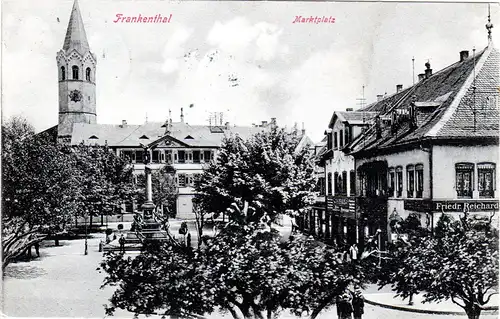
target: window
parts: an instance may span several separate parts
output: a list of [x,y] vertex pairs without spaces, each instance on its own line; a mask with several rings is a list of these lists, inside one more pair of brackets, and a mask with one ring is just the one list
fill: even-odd
[[350,172],[350,196],[355,196],[356,192],[356,187],[355,172],[356,171],[352,170]]
[[191,174],[187,175],[186,174],[187,181],[187,185],[191,187],[194,186],[194,178],[192,177],[195,177]]
[[344,142],[343,139],[344,135],[343,135],[342,131],[343,130],[339,131],[339,148],[342,148],[344,146]]
[[66,71],[64,66],[61,66],[61,80],[63,80],[63,82],[66,78]]
[[178,187],[186,187],[186,174],[178,174]]
[[174,163],[178,163],[178,153],[176,152],[172,153],[174,154]]
[[164,163],[165,161],[165,154],[166,153],[162,152],[160,154],[160,159],[161,163]]
[[135,159],[136,163],[143,163],[144,161],[144,152],[141,150],[136,150],[135,153]]
[[78,80],[79,78],[79,70],[78,66],[74,65],[72,67],[72,79],[74,80]]
[[159,151],[157,150],[153,150],[152,153],[152,162],[154,163],[158,163],[159,161]]
[[200,163],[200,151],[193,151],[193,162],[196,163]]
[[401,197],[402,196],[403,184],[403,170],[401,166],[396,168],[396,195],[397,197]]
[[341,190],[339,184],[339,176],[338,172],[335,172],[334,175],[334,183],[335,191],[335,195],[339,194]]
[[472,198],[473,186],[473,176],[474,164],[470,163],[458,163],[455,165],[456,173],[456,185],[457,197]]
[[341,179],[342,186],[342,190],[341,194],[346,195],[347,195],[347,173],[348,172],[344,171],[342,173],[342,181]]
[[423,165],[421,164],[419,164],[415,166],[416,182],[416,198],[422,198],[423,196]]
[[328,132],[326,133],[327,137],[327,148],[328,150],[332,149],[332,133],[330,132]]
[[[320,177],[318,180],[318,189],[320,197],[325,195],[325,179],[324,177]],[[331,172],[330,175],[331,177]]]
[[346,126],[344,130],[345,138],[345,142],[346,146],[348,144],[350,140],[349,127]]
[[189,151],[188,150],[187,155],[188,162],[192,162],[193,158],[193,155],[191,151]]
[[407,197],[409,198],[413,198],[414,196],[415,177],[415,173],[414,166],[412,165],[408,165],[407,168]]
[[337,149],[338,147],[338,133],[336,132],[333,133],[334,135],[333,134],[334,138],[333,142],[335,144],[333,145],[334,149]]
[[91,70],[88,66],[86,69],[86,80],[90,82],[91,80]]
[[394,196],[395,184],[395,172],[394,168],[390,168],[389,171],[389,187],[388,192],[390,197]]
[[330,173],[328,173],[328,181],[327,179],[328,185],[328,195],[332,195],[332,174]]
[[211,151],[204,151],[204,160],[205,162],[209,162],[211,158]]
[[180,150],[176,153],[178,153],[178,163],[185,163],[186,159],[185,156],[185,151],[181,150]]
[[164,154],[165,154],[165,162],[171,164],[172,162],[172,151],[170,150],[166,150]]
[[485,198],[494,198],[495,182],[495,163],[477,163],[478,171],[478,184],[479,196]]
[[201,180],[201,175],[200,173],[196,173],[194,174],[193,175],[193,184],[194,182],[193,186],[198,186]]

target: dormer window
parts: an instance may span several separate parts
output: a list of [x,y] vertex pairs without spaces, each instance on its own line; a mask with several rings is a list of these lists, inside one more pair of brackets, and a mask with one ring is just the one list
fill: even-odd
[[143,135],[138,139],[148,139],[150,138],[145,135]]
[[98,137],[94,135],[93,135],[88,138],[90,139],[98,139]]
[[184,138],[185,139],[195,139],[190,135],[189,135]]
[[91,71],[90,67],[87,67],[86,70],[86,81],[90,81],[89,82],[91,81]]
[[74,80],[78,80],[79,78],[79,70],[78,66],[74,65],[72,67],[72,79]]
[[64,66],[61,66],[61,79],[63,82],[66,78],[66,71]]

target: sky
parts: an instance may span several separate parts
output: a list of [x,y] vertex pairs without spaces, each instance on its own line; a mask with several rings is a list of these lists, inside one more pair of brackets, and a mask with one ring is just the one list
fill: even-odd
[[[78,0],[91,50],[97,57],[97,123],[118,125],[123,119],[132,124],[141,124],[147,121],[165,122],[171,112],[174,121],[179,121],[181,106],[188,124],[208,125],[209,114],[223,112],[223,122],[239,125],[249,125],[276,118],[280,126],[305,128],[308,135],[316,142],[320,141],[334,111],[359,107],[363,92],[367,103],[375,102],[377,94],[394,94],[397,83],[407,87],[413,84],[412,58],[415,58],[415,77],[425,69],[424,63],[429,61],[434,72],[458,61],[461,50],[481,50],[488,45],[485,26],[488,14],[488,4],[466,3],[296,2],[197,2],[133,0],[121,1]],[[40,131],[56,125],[58,120],[58,73],[55,54],[62,48],[73,0],[4,0],[2,6],[2,121],[17,115],[25,117]],[[128,16],[173,15],[169,24],[114,23],[117,14]],[[335,23],[310,24],[294,23],[296,16],[306,16],[335,17]],[[493,24],[500,18],[499,4],[491,4],[491,15]],[[493,43],[500,43],[500,31],[493,28]]]

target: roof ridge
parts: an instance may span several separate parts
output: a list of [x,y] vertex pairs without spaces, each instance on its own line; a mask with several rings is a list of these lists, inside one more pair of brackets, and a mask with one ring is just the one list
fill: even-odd
[[481,55],[475,66],[476,71],[474,72],[470,71],[469,75],[458,91],[453,100],[437,123],[432,126],[427,132],[424,136],[429,137],[433,137],[437,136],[439,132],[446,124],[452,117],[458,108],[462,99],[466,95],[474,80],[475,74],[479,74],[484,65],[494,48],[488,46],[483,50],[481,51]]

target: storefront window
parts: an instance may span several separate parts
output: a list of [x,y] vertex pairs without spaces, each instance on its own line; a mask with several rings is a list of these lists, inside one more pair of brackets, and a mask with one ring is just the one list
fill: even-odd
[[397,197],[401,197],[402,196],[403,184],[403,170],[401,166],[396,168],[396,187],[397,185],[396,194]]
[[407,197],[409,198],[413,198],[414,193],[415,179],[415,174],[414,167],[413,165],[409,165],[408,167],[407,165]]
[[478,184],[479,196],[485,198],[494,198],[495,172],[495,163],[478,163]]
[[416,198],[422,198],[423,196],[423,165],[421,164],[419,164],[415,166],[416,182]]
[[470,163],[456,163],[456,186],[457,196],[459,197],[472,198],[473,186],[473,176],[474,164]]

